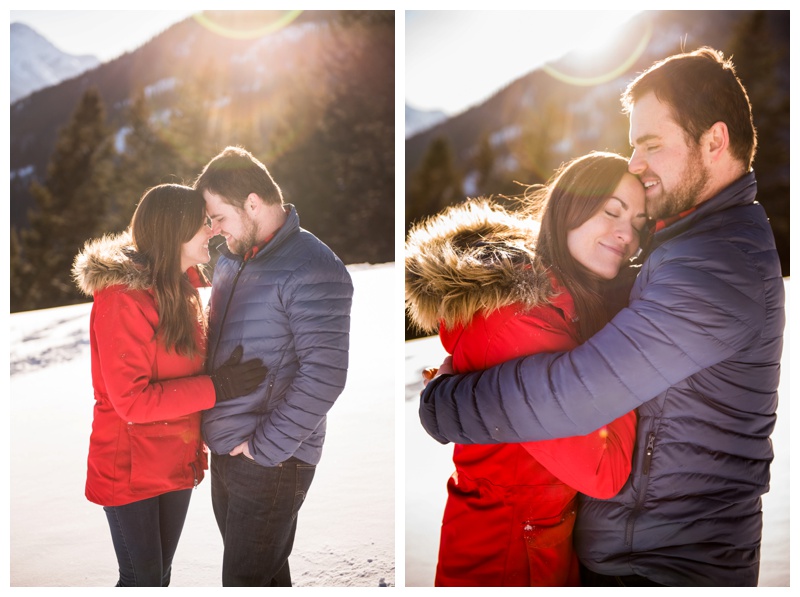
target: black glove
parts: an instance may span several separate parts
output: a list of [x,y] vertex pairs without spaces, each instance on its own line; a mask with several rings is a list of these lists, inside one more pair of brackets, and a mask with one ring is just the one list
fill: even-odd
[[243,353],[243,348],[240,344],[233,351],[227,361],[220,366],[214,373],[210,375],[215,388],[217,402],[221,402],[253,392],[265,378],[268,370],[261,360],[257,358],[240,363]]

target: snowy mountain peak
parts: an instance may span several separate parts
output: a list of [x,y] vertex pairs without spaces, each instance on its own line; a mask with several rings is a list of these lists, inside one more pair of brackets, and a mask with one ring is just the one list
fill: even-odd
[[32,28],[22,23],[11,23],[10,34],[10,99],[12,103],[38,90],[76,76],[99,65],[100,61],[93,55],[75,56],[63,52]]
[[405,107],[405,121],[406,125],[405,134],[406,139],[418,133],[428,129],[449,118],[443,111],[427,111],[417,109],[406,104]]

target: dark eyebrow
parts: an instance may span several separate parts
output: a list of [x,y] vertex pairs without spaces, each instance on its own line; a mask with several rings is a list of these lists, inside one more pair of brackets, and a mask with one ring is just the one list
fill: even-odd
[[651,140],[660,138],[659,137],[659,136],[655,134],[646,134],[637,138],[632,146],[635,145],[639,145]]
[[612,195],[612,196],[609,197],[609,200],[614,199],[618,201],[625,209],[629,209],[629,205],[624,201],[618,197]]
[[[614,199],[618,201],[626,210],[630,210],[630,206],[624,201],[618,197],[611,195],[608,200]],[[642,212],[638,214],[633,217],[646,217],[646,213]]]

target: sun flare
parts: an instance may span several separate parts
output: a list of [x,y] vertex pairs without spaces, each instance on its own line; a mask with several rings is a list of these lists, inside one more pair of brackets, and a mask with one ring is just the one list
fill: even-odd
[[283,29],[298,17],[304,11],[298,10],[288,10],[284,11],[201,11],[194,15],[195,20],[211,31],[226,38],[237,39],[254,39]]
[[607,56],[604,52],[611,41],[616,40],[613,34],[597,35],[576,47],[573,52],[574,62],[580,66],[581,73],[572,73],[569,68],[560,68],[551,63],[543,65],[543,70],[556,79],[569,84],[579,86],[590,86],[601,85],[626,73],[646,49],[652,35],[652,23],[647,21],[643,29],[637,32],[630,49],[624,53],[611,56]]

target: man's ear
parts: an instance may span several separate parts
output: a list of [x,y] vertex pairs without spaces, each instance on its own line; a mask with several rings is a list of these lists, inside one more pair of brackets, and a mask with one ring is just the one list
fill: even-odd
[[247,211],[252,215],[256,214],[260,208],[263,203],[260,198],[256,193],[250,193],[247,198],[245,202],[245,206]]
[[727,125],[724,122],[718,121],[709,128],[704,135],[704,139],[709,155],[710,160],[715,163],[719,159],[729,147],[730,143]]

